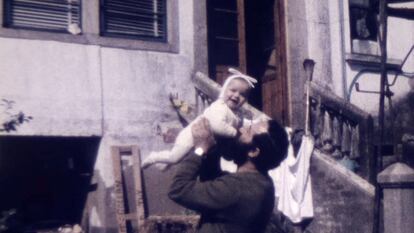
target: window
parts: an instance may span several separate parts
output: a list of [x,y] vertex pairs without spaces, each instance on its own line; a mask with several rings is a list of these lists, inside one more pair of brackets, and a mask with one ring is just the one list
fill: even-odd
[[378,4],[378,0],[349,0],[350,27],[351,38],[352,44],[352,51],[358,53],[368,54],[375,55],[378,53],[377,38],[378,34],[377,30]]
[[156,41],[167,41],[167,25],[166,0],[101,0],[101,33],[103,36],[122,37]]
[[368,40],[377,41],[377,20],[376,20],[378,12],[377,11],[378,8],[374,4],[378,1],[367,0],[350,0],[350,9],[351,31],[351,35],[352,39],[357,39]]
[[81,23],[81,19],[80,0],[4,0],[5,10],[4,14],[5,16],[4,27],[40,30],[62,32],[68,32],[74,34],[79,34],[81,31],[80,27]]

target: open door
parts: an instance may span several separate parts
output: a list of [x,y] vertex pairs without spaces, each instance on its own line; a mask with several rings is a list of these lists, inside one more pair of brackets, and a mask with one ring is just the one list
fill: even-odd
[[289,116],[288,91],[287,68],[286,50],[285,29],[284,0],[274,1],[273,14],[274,41],[264,74],[261,79],[262,103],[262,110],[268,115],[285,125],[289,125]]
[[209,76],[221,85],[228,74],[227,71],[228,67],[234,67],[254,77],[258,80],[258,84],[251,94],[249,101],[252,105],[284,124],[288,124],[288,109],[286,70],[286,55],[284,25],[284,9],[282,0],[263,0],[259,1],[251,0],[207,0],[208,45],[209,59]]
[[244,21],[244,0],[207,0],[207,7],[208,38],[209,64],[209,76],[221,85],[224,79],[228,75],[227,71],[230,66],[238,69],[243,72],[246,72],[246,52]]

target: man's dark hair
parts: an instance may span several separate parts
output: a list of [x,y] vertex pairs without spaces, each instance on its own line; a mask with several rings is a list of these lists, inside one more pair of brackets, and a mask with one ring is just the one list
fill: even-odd
[[288,144],[288,136],[285,129],[275,120],[269,120],[268,123],[269,124],[268,133],[259,134],[253,137],[253,144],[260,149],[260,155],[251,159],[251,160],[255,165],[258,170],[263,171],[267,171],[278,166],[285,158],[287,154]]

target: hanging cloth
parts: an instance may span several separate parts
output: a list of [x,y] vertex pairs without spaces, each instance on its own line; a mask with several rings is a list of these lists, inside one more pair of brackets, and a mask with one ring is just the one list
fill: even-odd
[[280,211],[294,223],[298,223],[305,219],[314,217],[312,194],[311,179],[309,172],[310,160],[314,146],[314,142],[311,137],[304,135],[302,138],[302,142],[296,158],[294,155],[291,143],[289,143],[287,158],[276,168],[268,172],[274,183],[276,199],[278,200],[277,209]]

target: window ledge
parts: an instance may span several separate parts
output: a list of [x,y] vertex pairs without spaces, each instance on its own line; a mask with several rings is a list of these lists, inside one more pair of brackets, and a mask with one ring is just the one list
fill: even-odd
[[[381,64],[381,58],[380,56],[376,56],[363,54],[357,54],[353,53],[351,54],[346,54],[346,56],[345,60],[351,65],[360,66],[368,68],[374,68],[379,69]],[[401,70],[401,68],[402,60],[389,58],[388,60],[387,58],[386,66],[388,70],[402,71]]]
[[179,53],[178,40],[173,35],[169,42],[160,42],[148,41],[133,39],[129,39],[110,37],[104,37],[96,34],[86,33],[78,35],[74,35],[70,34],[40,31],[19,29],[5,28],[0,28],[0,37],[8,38],[29,39],[37,40],[54,41],[62,42],[67,43],[72,43],[90,45],[96,45],[106,47],[118,48],[134,50],[146,50],[162,52]]
[[379,46],[378,42],[374,41],[367,40],[353,39],[352,42],[352,53],[363,54],[375,56],[378,56],[380,52],[379,51]]

